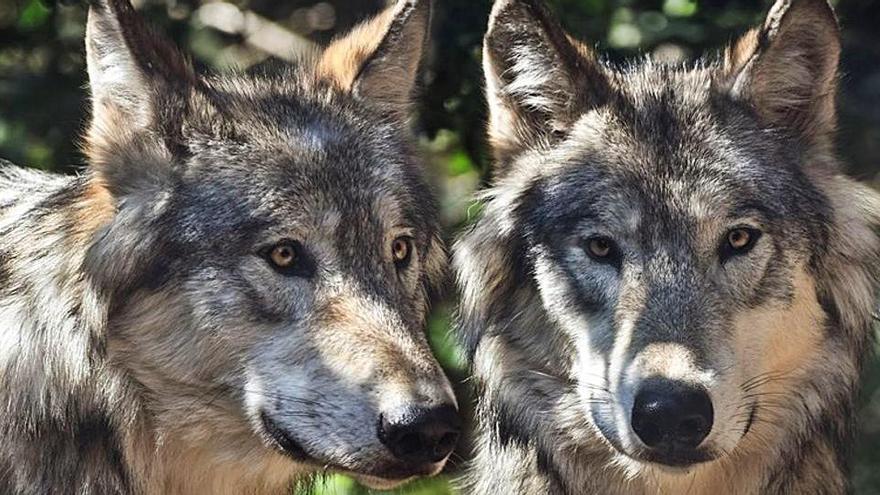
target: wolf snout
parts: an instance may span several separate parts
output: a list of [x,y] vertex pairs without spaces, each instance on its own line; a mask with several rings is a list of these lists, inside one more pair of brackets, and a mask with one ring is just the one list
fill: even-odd
[[411,465],[417,465],[441,462],[452,452],[456,445],[461,432],[462,423],[456,408],[452,404],[432,407],[406,406],[382,415],[379,422],[379,438],[397,459]]
[[708,392],[704,388],[678,381],[664,379],[648,380],[640,387],[635,397],[631,419],[632,428],[644,444],[657,453],[661,462],[666,461],[671,464],[689,463],[675,460],[686,457],[688,453],[693,452],[709,434],[712,428],[714,411]]

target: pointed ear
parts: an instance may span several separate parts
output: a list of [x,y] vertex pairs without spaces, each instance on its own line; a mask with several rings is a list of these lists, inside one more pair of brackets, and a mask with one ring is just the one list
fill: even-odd
[[92,165],[101,172],[114,173],[112,164],[135,148],[149,146],[148,140],[158,140],[157,144],[161,149],[150,150],[152,154],[174,155],[180,145],[180,124],[187,105],[187,94],[196,82],[196,76],[187,60],[169,43],[152,33],[127,0],[93,0],[89,12],[86,39],[87,61],[92,100],[92,119],[87,138],[86,152]]
[[789,130],[809,144],[828,144],[836,124],[836,97],[838,65],[841,50],[838,23],[831,7],[826,0],[777,0],[769,13],[763,26],[748,33],[730,47],[726,53],[722,79],[725,89],[738,99],[748,102],[768,124]]
[[360,25],[343,37],[336,40],[327,47],[320,58],[317,71],[319,76],[330,80],[343,89],[369,100],[395,116],[404,119],[410,115],[413,93],[423,54],[428,41],[431,10],[431,0],[398,0],[395,4],[373,19]]
[[496,0],[490,18],[488,31],[485,37],[483,62],[490,117],[489,132],[498,167],[503,167],[510,156],[530,147],[553,141],[565,133],[582,113],[605,100],[610,90],[607,80],[599,63],[591,51],[568,35],[540,0]]

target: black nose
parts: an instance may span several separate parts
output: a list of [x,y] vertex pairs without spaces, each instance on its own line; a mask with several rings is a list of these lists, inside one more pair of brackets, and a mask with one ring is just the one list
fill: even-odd
[[676,381],[659,379],[646,381],[636,395],[631,420],[633,429],[644,444],[653,449],[667,451],[696,448],[710,432],[713,424],[713,406],[708,393],[702,388]]
[[461,420],[455,407],[447,405],[432,408],[408,407],[381,416],[379,427],[379,438],[399,460],[412,464],[436,463],[442,460],[452,452],[458,440],[461,429]]

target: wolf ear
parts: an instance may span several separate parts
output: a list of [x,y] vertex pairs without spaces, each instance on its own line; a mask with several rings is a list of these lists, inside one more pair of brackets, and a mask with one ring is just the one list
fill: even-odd
[[398,0],[395,4],[373,19],[360,25],[343,37],[336,40],[327,47],[320,58],[317,71],[319,76],[331,80],[343,89],[369,100],[387,112],[401,119],[406,119],[411,113],[412,98],[423,53],[428,42],[431,11],[431,0]]
[[[179,137],[182,115],[186,107],[188,90],[195,84],[196,76],[186,59],[169,43],[153,34],[127,0],[93,0],[90,4],[86,37],[87,64],[91,90],[92,120],[88,133],[86,151],[91,164],[103,175],[125,175],[126,171],[114,170],[121,166],[120,156],[130,155],[137,148],[151,148],[150,140],[159,140],[155,143],[160,149],[151,149],[152,154],[173,155],[182,141]],[[114,182],[110,176],[107,181],[112,186]]]
[[838,65],[841,48],[838,23],[833,10],[826,0],[777,0],[769,13],[763,26],[748,33],[731,46],[726,52],[723,79],[728,91],[736,98],[749,102],[762,118],[772,125],[790,129],[810,144],[825,143],[836,126],[836,96]]
[[600,104],[609,94],[609,85],[601,67],[591,50],[571,39],[540,0],[496,0],[490,18],[488,31],[485,37],[483,62],[490,116],[489,131],[498,168],[502,166],[512,155],[529,147],[552,141],[566,132],[579,116],[592,106]]

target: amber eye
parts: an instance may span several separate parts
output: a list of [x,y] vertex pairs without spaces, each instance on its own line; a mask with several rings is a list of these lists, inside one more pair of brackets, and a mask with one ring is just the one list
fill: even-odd
[[413,244],[412,238],[408,236],[401,236],[396,238],[392,241],[391,248],[392,258],[399,268],[407,265],[412,255]]
[[728,241],[732,249],[736,250],[740,250],[744,248],[750,244],[751,234],[745,229],[734,229],[728,233]]
[[592,261],[599,263],[610,265],[620,270],[622,261],[620,251],[616,243],[610,238],[602,236],[595,236],[587,238],[582,241],[582,248]]
[[751,251],[762,234],[759,230],[747,227],[740,227],[732,229],[728,232],[722,245],[720,254],[723,261],[732,257],[746,254]]
[[587,246],[588,254],[592,257],[598,259],[607,259],[612,253],[614,247],[612,241],[606,238],[600,237],[588,239]]
[[286,243],[275,246],[271,251],[269,257],[271,262],[279,269],[288,269],[294,266],[297,260],[297,250],[293,245]]
[[306,254],[301,244],[295,241],[289,240],[285,240],[264,249],[259,253],[273,269],[282,274],[288,276],[308,277],[314,272],[314,265]]

